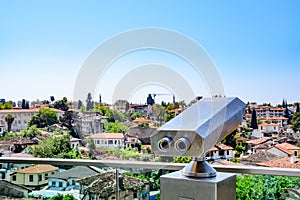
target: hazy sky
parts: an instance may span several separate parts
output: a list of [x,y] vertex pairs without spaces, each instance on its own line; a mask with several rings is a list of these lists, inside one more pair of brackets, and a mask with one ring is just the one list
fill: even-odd
[[[237,96],[246,101],[281,103],[284,97],[290,102],[300,101],[299,85],[300,67],[300,1],[292,1],[184,1],[64,1],[29,1],[4,1],[0,2],[0,72],[1,88],[0,97],[9,100],[19,100],[23,98],[30,100],[47,99],[53,94],[57,100],[65,96],[72,100],[75,82],[82,65],[92,51],[109,38],[122,32],[143,27],[155,27],[175,30],[191,38],[204,48],[214,62],[223,82],[226,96]],[[178,58],[165,52],[150,51],[137,52],[124,56],[114,63],[99,83],[98,91],[86,91],[95,94],[101,93],[104,101],[110,103],[112,92],[120,78],[135,66],[145,63],[165,63],[170,66],[187,80],[197,95],[207,95],[203,81],[193,76],[189,65]],[[146,99],[145,95],[149,93],[173,93],[169,89],[151,86],[140,87],[129,101],[145,103]],[[172,98],[165,95],[161,100]]]

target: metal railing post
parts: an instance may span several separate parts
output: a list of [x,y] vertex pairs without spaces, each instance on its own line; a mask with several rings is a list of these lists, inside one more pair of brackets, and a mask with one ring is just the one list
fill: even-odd
[[119,170],[120,169],[116,168],[116,181],[115,179],[116,183],[116,200],[119,200],[120,199],[119,186]]

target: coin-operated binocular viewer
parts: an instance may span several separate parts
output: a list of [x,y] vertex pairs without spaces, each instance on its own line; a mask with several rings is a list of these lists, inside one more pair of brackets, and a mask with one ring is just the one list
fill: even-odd
[[166,156],[184,156],[193,157],[192,161],[181,171],[172,173],[161,177],[161,200],[192,200],[205,199],[209,200],[216,199],[235,199],[235,174],[217,173],[215,169],[208,164],[205,159],[207,153],[213,146],[236,128],[241,123],[244,114],[245,104],[237,98],[227,98],[205,98],[200,100],[185,110],[180,114],[155,131],[151,137],[151,141],[152,149],[155,155]]

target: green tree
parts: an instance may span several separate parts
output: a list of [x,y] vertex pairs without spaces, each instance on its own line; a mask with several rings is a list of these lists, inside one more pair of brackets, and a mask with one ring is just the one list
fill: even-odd
[[292,128],[295,132],[300,131],[300,112],[295,112],[293,115],[291,122],[292,124]]
[[65,98],[64,96],[62,100],[59,100],[55,102],[54,102],[53,106],[54,104],[54,108],[61,110],[66,111],[69,109],[68,105],[68,101],[66,97]]
[[80,100],[78,100],[78,104],[77,109],[80,110],[83,105],[82,101]]
[[79,135],[76,133],[75,128],[75,121],[78,117],[78,113],[71,110],[67,110],[69,111],[65,111],[62,117],[60,117],[60,121],[64,127],[68,128],[69,131],[73,138],[74,137],[79,138]]
[[100,105],[94,108],[93,111],[99,112],[101,116],[107,116],[105,115],[108,109],[109,108],[106,108],[101,102]]
[[288,188],[299,188],[300,184],[300,178],[296,177],[279,176],[259,175],[237,175],[236,180],[236,199],[239,200],[251,199],[255,200],[268,199],[272,200],[279,199],[284,199],[284,191]]
[[5,118],[5,120],[7,124],[7,132],[10,132],[12,127],[12,124],[14,120],[14,118],[12,114],[7,114]]
[[70,144],[70,136],[68,135],[61,135],[59,136],[55,136],[49,139],[41,141],[38,145],[34,145],[36,146],[30,148],[32,153],[34,157],[49,158],[70,158],[69,156],[69,152],[73,150],[71,149]]
[[245,147],[238,145],[235,147],[235,157],[240,157],[241,154],[245,151]]
[[113,121],[125,122],[127,119],[127,118],[124,113],[121,112],[116,110],[112,110],[112,115]]
[[50,96],[50,100],[52,104],[55,100],[54,96]]
[[296,111],[294,112],[300,112],[300,109],[298,101],[296,104]]
[[41,131],[38,129],[36,125],[31,125],[33,126],[28,127],[22,131],[22,136],[27,138],[30,139],[31,139],[37,136],[41,135]]
[[86,101],[86,107],[87,111],[92,110],[94,108],[92,100],[92,96],[91,93],[88,93],[88,95]]
[[163,106],[158,104],[154,104],[152,107],[152,111],[153,115],[159,123],[161,125],[164,119],[164,117],[166,113],[166,112]]
[[142,128],[146,128],[149,127],[149,123],[147,122],[141,122],[143,123],[139,123],[138,126]]
[[36,125],[38,129],[39,128],[43,128],[52,125],[56,123],[58,123],[58,119],[57,112],[48,108],[41,108],[38,113],[33,116],[28,123],[28,126]]
[[193,160],[192,159],[191,157],[183,157],[177,156],[179,157],[174,157],[173,160],[174,163],[189,163]]
[[135,112],[131,114],[130,117],[133,121],[135,119],[138,118],[143,118],[147,117],[143,114],[139,112]]
[[130,129],[128,127],[122,124],[118,121],[114,121],[116,122],[110,122],[104,123],[104,131],[108,133],[119,133],[126,132]]
[[58,194],[54,196],[49,199],[50,200],[76,200],[76,199],[73,195],[69,194],[65,195],[61,194]]
[[147,104],[150,105],[156,104],[155,103],[155,102],[151,95],[152,94],[148,94],[147,100]]
[[3,105],[2,102],[0,102],[0,110],[8,109],[12,109],[13,107],[11,103],[9,102],[5,102]]
[[171,112],[167,112],[164,116],[164,121],[167,122],[175,117],[175,114]]
[[250,127],[254,129],[258,129],[257,120],[256,112],[254,108],[252,111],[251,119],[251,123]]

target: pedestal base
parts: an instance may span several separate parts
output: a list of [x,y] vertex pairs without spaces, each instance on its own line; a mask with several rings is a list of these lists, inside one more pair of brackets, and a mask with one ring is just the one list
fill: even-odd
[[235,174],[225,173],[217,173],[216,177],[206,178],[192,178],[183,176],[181,171],[177,171],[160,177],[160,194],[161,200],[236,200],[236,179]]

